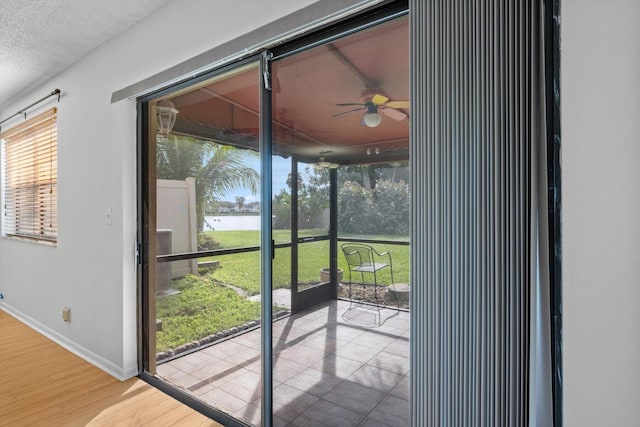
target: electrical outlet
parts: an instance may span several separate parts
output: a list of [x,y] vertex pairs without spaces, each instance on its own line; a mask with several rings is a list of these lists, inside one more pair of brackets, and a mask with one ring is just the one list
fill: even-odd
[[64,307],[62,313],[62,317],[65,322],[70,322],[70,308],[68,307]]

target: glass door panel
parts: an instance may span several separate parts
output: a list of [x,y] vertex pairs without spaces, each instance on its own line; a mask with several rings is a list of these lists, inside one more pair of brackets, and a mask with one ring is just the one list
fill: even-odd
[[261,222],[259,135],[259,72],[257,64],[250,64],[150,102],[151,141],[155,152],[156,245],[155,296],[155,339],[156,371],[158,376],[218,410],[250,423],[259,422],[261,400],[260,275],[260,244]]
[[[385,405],[408,409],[408,313],[393,300],[353,301],[339,291],[355,286],[348,281],[349,268],[341,251],[342,244],[350,241],[369,245],[382,252],[391,251],[401,269],[407,268],[406,246],[395,249],[396,240],[408,245],[408,230],[399,225],[391,231],[395,223],[408,223],[409,214],[403,203],[409,200],[397,194],[405,192],[409,154],[409,85],[408,20],[405,16],[294,54],[278,58],[272,63],[273,95],[273,153],[292,158],[292,176],[280,199],[289,201],[291,213],[291,284],[292,306],[291,315],[273,322],[273,415],[275,423],[301,425],[357,425],[361,423],[394,423],[386,417]],[[381,271],[379,287],[358,283],[359,289],[375,291],[374,296],[385,295],[393,284],[389,267]],[[408,274],[399,276],[408,282]]]

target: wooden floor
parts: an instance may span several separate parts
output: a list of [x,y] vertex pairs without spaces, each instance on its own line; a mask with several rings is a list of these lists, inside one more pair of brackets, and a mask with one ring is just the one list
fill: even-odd
[[7,426],[187,426],[215,426],[219,425],[142,381],[136,378],[121,382],[79,358],[23,324],[0,309],[0,426]]

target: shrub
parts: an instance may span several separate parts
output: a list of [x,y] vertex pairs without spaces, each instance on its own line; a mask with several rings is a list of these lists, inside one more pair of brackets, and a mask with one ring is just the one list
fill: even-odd
[[198,251],[205,251],[212,250],[216,249],[220,247],[220,243],[216,241],[211,233],[202,232],[198,234]]
[[338,199],[338,229],[340,232],[361,234],[370,232],[371,227],[370,222],[373,215],[373,201],[371,191],[364,188],[358,183],[350,181],[346,181],[339,190]]
[[364,234],[383,234],[406,235],[409,231],[409,218],[410,200],[409,187],[404,181],[396,182],[385,180],[379,180],[376,185],[375,189],[371,190],[363,187],[358,183],[350,181],[345,182],[339,190],[338,199],[338,230],[343,233]]
[[409,220],[410,200],[409,187],[404,181],[396,182],[385,180],[380,180],[373,191],[374,204],[375,206],[377,228],[378,232],[384,234],[388,234],[405,235],[409,233]]

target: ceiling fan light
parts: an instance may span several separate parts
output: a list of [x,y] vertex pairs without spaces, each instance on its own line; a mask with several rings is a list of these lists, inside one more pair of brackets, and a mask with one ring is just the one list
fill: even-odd
[[381,115],[376,111],[374,112],[368,112],[364,114],[362,121],[366,126],[371,127],[377,127],[381,122]]
[[325,161],[323,157],[321,157],[319,161],[317,163],[313,164],[314,170],[330,169],[334,169],[338,168],[339,164],[326,161]]

